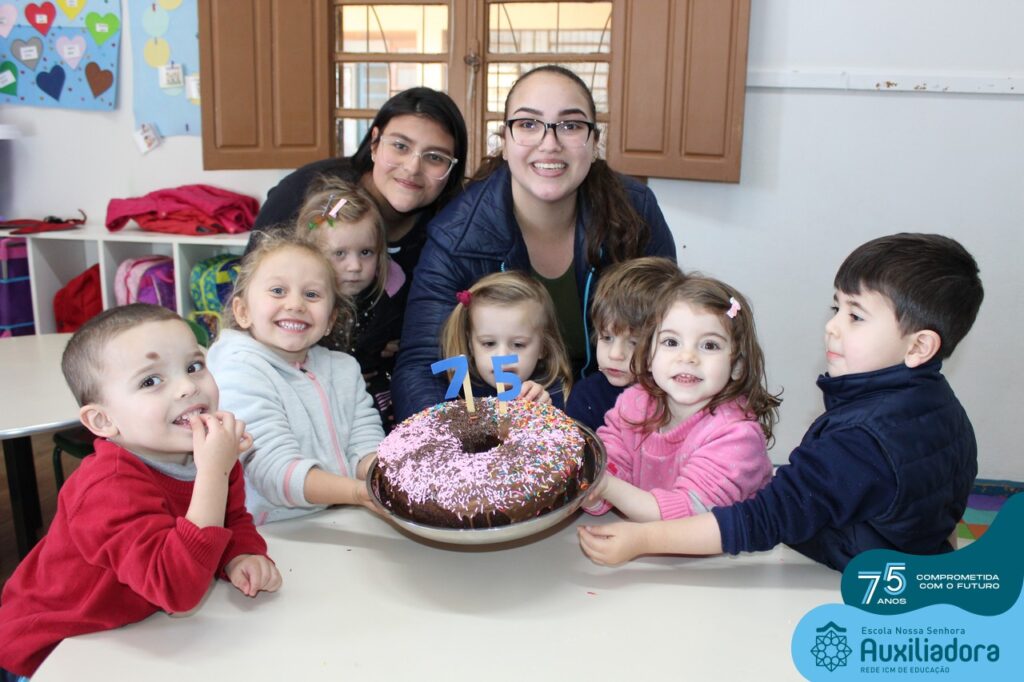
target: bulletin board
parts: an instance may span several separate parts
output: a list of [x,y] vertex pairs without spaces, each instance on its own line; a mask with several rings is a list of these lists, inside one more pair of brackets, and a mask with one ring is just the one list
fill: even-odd
[[119,48],[122,33],[120,0],[59,0],[36,2],[25,0],[0,0],[0,106],[7,104],[92,110],[113,110],[116,105]]
[[200,135],[200,120],[198,18],[197,0],[157,0],[157,1],[133,3],[129,9],[129,21],[131,25],[133,104],[136,127],[146,124],[154,125],[161,136]]

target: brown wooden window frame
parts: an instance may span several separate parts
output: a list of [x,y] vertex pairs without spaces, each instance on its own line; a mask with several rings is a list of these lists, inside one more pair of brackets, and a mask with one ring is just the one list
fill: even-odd
[[[487,64],[608,62],[608,112],[597,115],[598,122],[607,127],[605,154],[613,168],[632,175],[735,182],[739,181],[750,0],[612,0],[611,52],[512,53],[488,51],[488,14],[491,6],[503,2],[555,2],[545,0],[200,0],[200,36],[204,166],[208,168],[289,168],[337,154],[336,121],[341,118],[372,118],[376,110],[338,108],[334,75],[335,65],[354,62],[444,63],[447,67],[448,92],[465,115],[470,143],[469,168],[474,168],[485,152],[488,121],[500,120],[500,113],[487,112]],[[364,5],[448,5],[449,53],[436,55],[335,52],[334,29],[336,7]]]

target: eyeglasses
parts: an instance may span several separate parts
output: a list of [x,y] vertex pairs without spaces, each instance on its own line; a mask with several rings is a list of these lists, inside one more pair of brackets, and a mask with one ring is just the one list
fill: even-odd
[[541,144],[548,130],[552,130],[556,140],[566,147],[582,147],[587,143],[595,127],[593,122],[582,120],[569,120],[550,123],[531,118],[518,118],[506,120],[506,125],[511,134],[513,141],[524,146],[537,146]]
[[414,156],[419,158],[423,172],[427,177],[438,181],[445,180],[459,160],[440,152],[430,150],[422,152],[415,152],[406,140],[398,137],[382,136],[379,140],[378,148],[380,161],[390,167],[397,167],[405,165],[409,158]]

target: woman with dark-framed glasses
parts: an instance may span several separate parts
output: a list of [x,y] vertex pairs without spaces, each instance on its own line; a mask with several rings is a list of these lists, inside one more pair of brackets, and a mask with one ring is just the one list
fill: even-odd
[[587,314],[591,294],[602,271],[607,265],[645,255],[676,257],[674,241],[652,192],[645,186],[613,171],[597,153],[596,107],[590,90],[574,72],[556,65],[542,65],[517,79],[506,99],[502,150],[484,161],[464,193],[449,204],[428,226],[428,239],[415,272],[393,381],[396,416],[401,419],[444,398],[446,378],[432,375],[429,365],[438,359],[438,331],[456,302],[455,295],[484,275],[497,271],[518,270],[529,273],[547,288],[558,310],[560,327],[577,379],[596,369]]

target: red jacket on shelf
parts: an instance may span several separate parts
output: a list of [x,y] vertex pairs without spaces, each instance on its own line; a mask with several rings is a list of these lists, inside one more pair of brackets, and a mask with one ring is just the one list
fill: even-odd
[[142,197],[110,200],[107,207],[106,226],[111,231],[121,230],[130,219],[136,221],[142,229],[159,232],[194,235],[222,233],[240,233],[251,229],[259,208],[259,202],[251,197],[208,185],[196,184],[154,191]]

